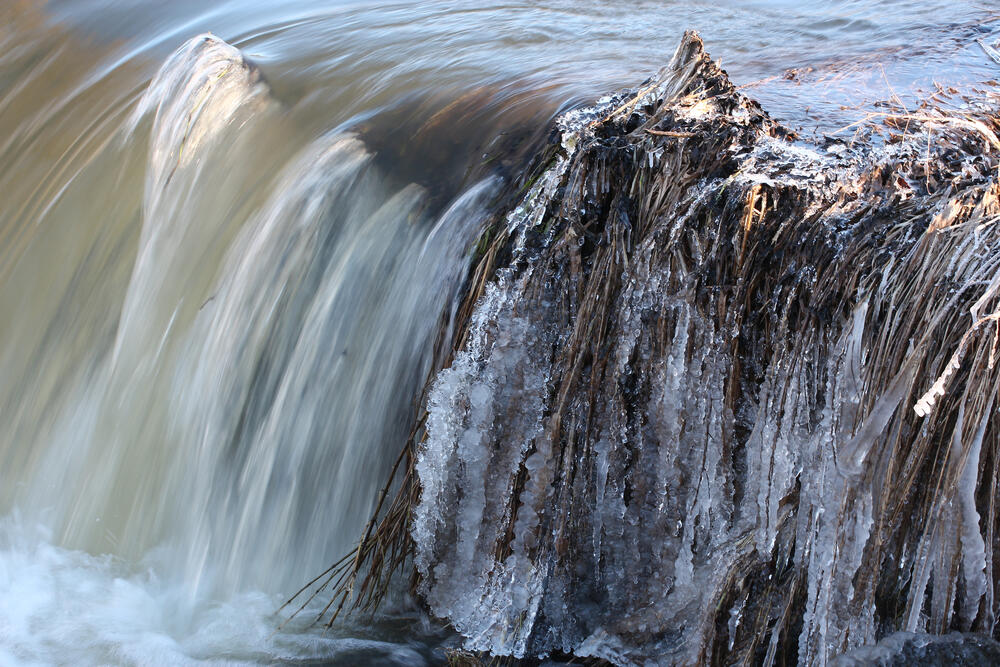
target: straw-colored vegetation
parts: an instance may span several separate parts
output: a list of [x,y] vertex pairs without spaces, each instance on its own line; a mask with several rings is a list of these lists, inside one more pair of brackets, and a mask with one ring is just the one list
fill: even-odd
[[[514,551],[561,585],[542,590],[569,610],[567,618],[545,617],[524,634],[528,654],[548,653],[601,629],[626,648],[596,654],[619,663],[653,658],[718,664],[816,662],[899,629],[992,632],[1000,605],[996,592],[1000,431],[996,420],[1000,334],[1000,124],[992,113],[934,110],[869,114],[862,123],[883,131],[805,146],[733,87],[690,34],[662,75],[576,133],[578,144],[525,254],[515,250],[504,215],[564,147],[555,140],[511,192],[480,239],[450,353],[438,360],[442,368],[467,347],[470,317],[499,270],[522,276],[529,256],[539,283],[517,307],[526,319],[559,332],[546,360],[553,369],[545,403],[544,434],[525,451],[524,458],[550,447],[540,470],[521,465],[503,498],[489,498],[503,524],[482,534],[498,569]],[[435,600],[466,583],[441,580],[412,568],[411,518],[421,499],[415,463],[426,437],[423,408],[359,546],[301,593],[332,596],[323,616],[331,622],[344,608],[376,608],[395,574]],[[513,546],[528,483],[544,488],[530,546]],[[483,445],[500,452],[520,432],[502,423]],[[670,367],[694,373],[667,396],[661,383]],[[690,550],[693,582],[680,582],[672,574],[683,550]],[[600,507],[614,497],[622,505],[621,525],[612,526]],[[447,544],[419,544],[430,559],[448,563]],[[709,485],[715,494],[705,509],[696,500]],[[442,517],[452,534],[464,530],[456,518]],[[613,425],[619,440],[598,450]],[[577,615],[587,597],[599,610]],[[502,586],[485,572],[484,586]]]

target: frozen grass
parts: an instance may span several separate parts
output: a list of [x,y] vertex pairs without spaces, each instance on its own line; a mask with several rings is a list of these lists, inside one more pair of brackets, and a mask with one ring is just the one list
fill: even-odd
[[[481,234],[453,339],[442,343],[437,375],[360,545],[300,594],[331,594],[332,618],[347,608],[376,608],[396,576],[408,577],[430,608],[468,638],[468,649],[518,657],[563,652],[624,663],[649,659],[706,663],[817,663],[896,631],[993,631],[998,612],[996,544],[1000,438],[995,416],[1000,332],[1000,123],[985,107],[870,113],[850,129],[855,136],[804,144],[736,90],[689,33],[664,71],[633,94],[611,99],[584,121],[565,122]],[[519,390],[510,383],[541,367],[548,370],[543,391]],[[529,415],[541,414],[537,433]]]

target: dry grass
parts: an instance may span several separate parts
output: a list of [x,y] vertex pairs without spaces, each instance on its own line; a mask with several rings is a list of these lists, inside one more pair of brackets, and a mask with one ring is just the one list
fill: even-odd
[[[763,549],[752,528],[733,519],[717,542],[698,546],[727,556],[728,566],[706,575],[699,619],[674,658],[715,664],[811,662],[895,629],[993,631],[1000,605],[996,592],[1000,564],[994,556],[1000,476],[1000,432],[993,417],[1000,373],[995,364],[1000,333],[1000,122],[986,112],[957,114],[926,107],[919,112],[872,113],[863,121],[882,123],[891,140],[883,151],[831,140],[819,164],[792,145],[791,134],[736,91],[692,36],[658,83],[667,93],[660,100],[643,97],[652,85],[589,126],[558,195],[549,204],[535,252],[540,275],[558,276],[563,300],[539,317],[565,333],[552,353],[553,383],[546,421],[546,439],[553,447],[546,509],[531,558],[554,563],[552,576],[585,585],[594,548],[579,537],[592,525],[595,446],[605,414],[624,414],[628,433],[642,432],[653,387],[651,365],[666,358],[683,327],[669,308],[647,310],[637,345],[651,362],[633,361],[627,378],[614,363],[622,338],[624,290],[645,275],[663,275],[662,294],[685,294],[711,332],[737,332],[718,343],[718,357],[726,360],[723,384],[726,421],[719,445],[731,506],[744,513],[758,511],[747,470],[754,411],[778,397],[794,397],[804,415],[784,415],[777,400],[775,424],[820,431],[824,410],[836,413],[829,451],[820,453],[832,468],[825,492],[838,494],[824,521],[809,519],[819,509],[808,467],[772,485],[789,484],[772,527],[773,549]],[[422,416],[403,450],[359,547],[314,581],[312,596],[332,590],[330,623],[346,606],[372,608],[384,597],[393,573],[410,571],[407,559],[414,547],[407,527],[420,493],[413,462],[424,435]],[[655,655],[657,637],[676,621],[667,595],[643,582],[615,585],[604,618],[566,621],[584,625],[595,622],[635,643],[635,659]],[[483,234],[467,286],[454,340],[443,342],[439,367],[466,344],[468,318],[498,270],[509,265],[513,252],[502,214],[509,200]],[[666,522],[647,524],[632,553],[609,546],[601,558],[646,566],[641,544],[673,541]],[[982,581],[968,577],[968,502],[973,503],[987,558]],[[498,563],[509,553],[524,474],[506,497],[508,526],[494,547]],[[622,463],[631,485],[625,502],[641,503],[646,471]],[[836,619],[823,644],[808,625],[820,612]],[[872,524],[860,538],[854,521],[870,502]],[[561,149],[555,142],[536,162],[535,174]],[[831,562],[818,562],[810,549],[833,548]],[[737,602],[744,622],[734,627],[727,623]],[[455,653],[455,664],[477,664],[478,657]],[[781,368],[801,368],[794,385]],[[622,443],[641,453],[640,440]],[[527,178],[510,189],[522,192]]]

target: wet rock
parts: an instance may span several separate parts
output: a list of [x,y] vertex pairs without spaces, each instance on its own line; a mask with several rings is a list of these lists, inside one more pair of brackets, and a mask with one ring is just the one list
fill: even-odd
[[1000,664],[1000,644],[991,638],[982,635],[954,633],[941,636],[902,632],[897,632],[883,639],[876,645],[859,648],[835,659],[833,663],[834,667],[912,667],[946,665],[964,665],[968,667],[987,667]]

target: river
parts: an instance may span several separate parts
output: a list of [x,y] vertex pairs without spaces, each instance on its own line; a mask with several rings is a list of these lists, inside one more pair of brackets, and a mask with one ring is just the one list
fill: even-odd
[[977,40],[992,44],[1000,37],[1000,11],[987,2],[844,0],[804,5],[790,0],[703,2],[510,2],[488,7],[472,2],[151,2],[147,0],[3,0],[0,17],[0,665],[249,663],[438,664],[451,639],[400,593],[382,616],[345,618],[328,631],[308,625],[314,613],[281,628],[275,611],[290,594],[350,548],[361,533],[410,423],[491,197],[560,111],[642,82],[668,60],[684,30],[696,29],[733,80],[777,118],[805,134],[843,130],[883,101],[906,106],[952,87],[970,94],[1000,71]]

